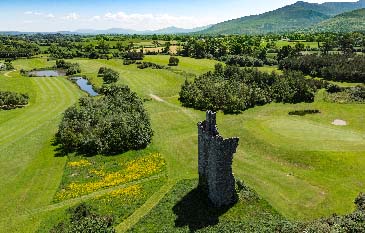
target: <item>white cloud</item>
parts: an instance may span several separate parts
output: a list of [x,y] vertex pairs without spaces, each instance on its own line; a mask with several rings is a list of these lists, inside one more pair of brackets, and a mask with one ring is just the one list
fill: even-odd
[[33,15],[38,16],[45,15],[43,13],[39,12],[30,11],[27,11],[23,13],[27,15]]
[[69,14],[63,17],[62,18],[66,20],[76,20],[80,19],[80,15],[74,12],[73,13],[69,13]]
[[56,17],[51,13],[47,13],[32,11],[28,11],[24,12],[25,15],[36,16],[47,18],[49,19],[54,18]]
[[89,21],[97,21],[101,20],[101,16],[94,16],[90,18]]
[[46,15],[46,18],[54,18],[56,17],[52,14],[50,13]]

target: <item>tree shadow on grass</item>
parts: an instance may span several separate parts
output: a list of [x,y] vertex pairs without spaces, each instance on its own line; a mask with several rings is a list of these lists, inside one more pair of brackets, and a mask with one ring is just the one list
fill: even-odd
[[190,231],[193,232],[211,226],[217,225],[219,222],[219,217],[228,211],[233,205],[220,208],[215,208],[208,198],[205,192],[198,188],[196,188],[190,192],[184,197],[173,207],[173,211],[177,217],[175,221],[175,227],[183,227],[188,226]]
[[60,143],[55,139],[52,139],[51,144],[54,147],[55,157],[64,157],[70,154],[74,154],[81,157],[92,157],[98,155],[95,153],[82,153],[75,150],[68,150]]

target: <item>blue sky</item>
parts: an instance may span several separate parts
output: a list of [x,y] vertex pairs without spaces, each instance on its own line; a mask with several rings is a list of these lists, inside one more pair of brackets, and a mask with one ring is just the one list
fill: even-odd
[[[185,28],[190,28],[212,24],[248,15],[257,14],[278,8],[296,2],[296,0],[285,0],[281,1],[271,0],[182,0],[175,1],[157,0],[152,1],[142,0],[81,0],[77,1],[65,0],[0,0],[0,31],[18,30],[19,31],[41,31],[46,32],[66,30],[122,28],[140,30],[151,30],[174,26]],[[325,2],[312,0],[308,2]],[[340,1],[352,1],[350,0],[337,0]]]

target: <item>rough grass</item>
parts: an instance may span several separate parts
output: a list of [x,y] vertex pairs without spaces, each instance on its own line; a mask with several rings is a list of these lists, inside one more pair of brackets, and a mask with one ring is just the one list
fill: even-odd
[[231,208],[225,208],[217,209],[213,207],[202,192],[196,189],[197,184],[197,180],[184,180],[177,183],[173,188],[161,201],[156,207],[137,224],[127,232],[273,232],[275,229],[275,225],[283,219],[267,202],[261,199],[256,199],[254,196],[249,199],[242,199]]
[[[119,188],[104,194],[98,195],[90,199],[82,201],[86,204],[91,207],[94,211],[100,215],[105,216],[110,216],[114,219],[113,223],[116,225],[120,223],[132,214],[142,205],[148,200],[150,196],[154,193],[166,182],[165,177],[161,177],[161,178],[154,180]],[[69,216],[67,210],[70,206],[52,212],[42,221],[37,231],[39,233],[44,232],[48,232],[54,226],[61,222],[66,220]]]

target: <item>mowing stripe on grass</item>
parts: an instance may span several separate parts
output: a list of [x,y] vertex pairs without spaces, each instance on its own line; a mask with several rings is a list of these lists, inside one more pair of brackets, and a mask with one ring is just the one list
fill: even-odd
[[129,230],[153,209],[162,199],[174,186],[177,182],[174,180],[169,180],[164,186],[163,185],[159,191],[158,191],[153,195],[138,209],[129,217],[115,228],[117,232],[125,232]]
[[[0,181],[0,204],[3,210],[0,214],[0,217],[5,217],[14,220],[34,209],[39,207],[46,206],[50,203],[62,177],[64,165],[67,158],[54,158],[54,147],[51,146],[51,141],[57,129],[57,126],[63,111],[77,100],[83,93],[73,84],[64,78],[32,78],[31,81],[34,85],[35,94],[31,100],[31,104],[17,115],[11,119],[0,124],[0,136],[1,140],[0,147],[0,175],[2,178]],[[4,229],[5,222],[0,225],[0,229]],[[26,79],[19,79],[19,83]]]

